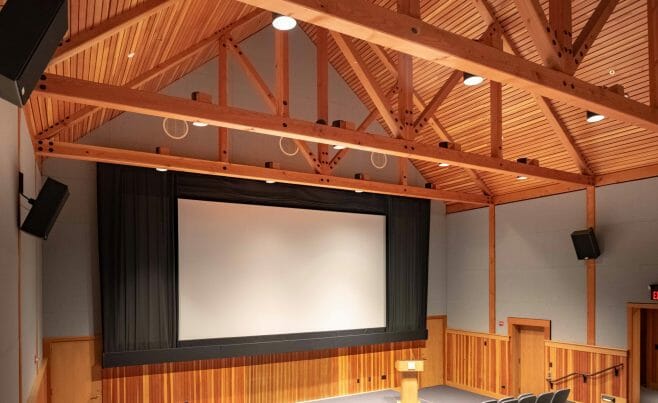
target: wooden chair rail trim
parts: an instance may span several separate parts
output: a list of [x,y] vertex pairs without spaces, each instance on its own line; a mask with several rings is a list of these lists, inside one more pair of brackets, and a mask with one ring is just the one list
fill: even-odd
[[445,334],[466,335],[464,336],[478,337],[498,340],[505,341],[509,341],[509,336],[500,335],[481,332],[477,332],[461,330],[457,329],[447,329]]
[[613,348],[609,347],[603,347],[581,344],[561,342],[557,341],[553,341],[547,340],[545,343],[545,347],[550,348],[555,348],[566,349],[585,352],[618,356],[621,357],[628,357],[628,351],[624,349]]

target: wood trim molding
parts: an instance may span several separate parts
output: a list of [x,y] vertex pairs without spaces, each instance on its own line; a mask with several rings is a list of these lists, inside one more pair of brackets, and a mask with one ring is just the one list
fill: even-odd
[[489,333],[494,334],[496,333],[496,216],[495,205],[489,205],[488,211],[489,213],[489,266],[488,278],[489,288],[488,297]]
[[347,3],[339,0],[326,0],[320,3],[314,0],[240,0],[245,3],[275,12],[283,12],[297,19],[401,52],[455,69],[466,71],[552,99],[585,109],[598,111],[614,119],[658,133],[658,110],[567,74],[523,59],[462,36],[444,30],[415,18],[397,13],[391,10],[377,6],[366,0],[353,0]]
[[544,334],[545,340],[551,340],[551,320],[528,318],[512,317],[508,317],[508,333],[511,339],[512,335],[510,333],[512,327],[521,326],[540,327],[544,329]]
[[504,341],[509,341],[509,336],[499,335],[480,332],[468,331],[456,329],[451,329],[446,329],[446,334],[454,334],[470,336],[475,337],[480,337],[499,340]]
[[545,344],[546,347],[551,347],[574,350],[579,351],[588,352],[611,355],[623,357],[628,357],[628,351],[623,349],[595,346],[584,344],[571,343],[555,341],[547,340],[546,339]]
[[[586,274],[587,294],[586,298],[587,314],[587,343],[591,345],[596,345],[596,259],[590,259],[585,262],[586,270]],[[596,229],[596,193],[594,185],[586,187],[586,215],[587,227]]]
[[46,403],[49,401],[48,397],[49,393],[48,376],[48,358],[41,360],[41,364],[38,369],[37,374],[34,380],[29,394],[27,398],[27,403]]
[[199,120],[215,126],[221,126],[234,129],[333,145],[341,145],[349,148],[383,153],[392,156],[421,160],[434,163],[449,162],[454,165],[485,171],[515,175],[522,174],[528,176],[556,181],[586,185],[592,184],[593,178],[589,176],[514,162],[482,155],[441,148],[408,140],[388,138],[384,136],[364,133],[358,131],[315,124],[288,117],[276,116],[237,108],[201,103],[177,97],[52,75],[45,75],[34,94],[72,102],[82,103],[124,111],[191,121]]

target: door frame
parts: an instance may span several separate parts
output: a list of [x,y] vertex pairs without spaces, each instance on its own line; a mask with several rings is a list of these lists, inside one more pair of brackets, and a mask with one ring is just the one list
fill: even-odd
[[[515,395],[518,388],[519,375],[517,372],[518,352],[518,344],[519,327],[530,327],[543,328],[544,334],[544,340],[551,340],[551,321],[544,319],[512,317],[507,318],[508,323],[509,349],[509,363],[508,367],[510,384],[508,391],[511,395]],[[544,353],[541,360],[545,361],[545,355]],[[545,368],[545,363],[541,366]]]
[[627,328],[628,334],[627,338],[628,348],[628,393],[629,401],[634,402],[639,402],[640,397],[641,351],[641,309],[658,310],[658,303],[627,303]]

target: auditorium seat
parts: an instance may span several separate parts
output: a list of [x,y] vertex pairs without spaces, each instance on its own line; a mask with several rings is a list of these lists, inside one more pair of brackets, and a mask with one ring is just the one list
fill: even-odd
[[568,389],[562,389],[557,391],[551,401],[551,403],[566,403],[568,397],[570,393],[570,389],[566,388]]
[[537,398],[536,403],[551,403],[555,393],[553,392],[547,392],[540,394]]
[[534,394],[530,393],[526,393],[519,396],[518,399],[519,403],[536,403],[537,399],[537,398]]

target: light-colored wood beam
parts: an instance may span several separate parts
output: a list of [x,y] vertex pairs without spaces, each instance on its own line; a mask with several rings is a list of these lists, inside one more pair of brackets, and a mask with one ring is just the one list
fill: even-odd
[[232,177],[257,180],[273,180],[277,182],[329,188],[351,190],[362,190],[367,192],[409,197],[443,200],[451,200],[482,204],[486,204],[488,198],[479,195],[416,187],[339,177],[328,175],[290,171],[204,160],[175,156],[86,145],[60,142],[53,142],[46,148],[37,149],[37,155],[58,158],[100,162],[136,166],[150,168],[164,168],[175,171]]
[[289,50],[288,31],[275,30],[274,34],[275,74],[275,93],[277,105],[277,114],[284,117],[289,116]]
[[[400,126],[400,133],[403,138],[408,139],[413,139],[414,135],[413,96],[413,60],[411,56],[405,53],[399,52],[397,69],[398,73],[398,85],[400,90],[398,94],[398,118]],[[411,16],[415,18],[420,18],[420,0],[397,0],[397,9],[398,13]],[[404,175],[406,181],[406,171]],[[406,167],[406,161],[403,165]]]
[[[218,46],[218,104],[221,106],[228,106],[228,53],[226,40],[220,39]],[[223,162],[229,162],[229,138],[228,129],[224,127],[218,127],[219,160]]]
[[562,36],[558,34],[551,24],[547,20],[543,10],[538,0],[515,0],[518,12],[522,18],[526,28],[531,37],[540,56],[547,66],[556,69],[562,70],[571,56],[565,52],[560,42]]
[[244,110],[239,108],[207,104],[161,94],[135,90],[47,74],[34,92],[38,95],[66,101],[87,104],[124,111],[162,117],[192,121],[198,120],[216,126],[222,126],[232,129],[286,137],[298,140],[320,142],[332,145],[339,145],[354,149],[383,153],[391,156],[402,157],[435,163],[448,162],[454,165],[484,171],[513,175],[521,175],[561,182],[585,184],[592,184],[593,178],[584,175],[494,158],[473,153],[469,153],[378,135],[357,132],[353,130],[320,125],[291,118]]
[[112,18],[106,20],[93,27],[78,34],[69,40],[63,43],[56,51],[49,65],[54,65],[68,59],[76,54],[81,52],[121,31],[173,5],[177,0],[148,0]]
[[649,82],[650,104],[653,108],[658,109],[658,0],[648,0],[648,37],[649,59]]
[[[328,69],[329,65],[328,54],[328,34],[326,30],[322,28],[317,28],[316,33],[316,76],[317,118],[318,122],[324,122],[329,125],[329,102]],[[317,143],[317,151],[318,157],[323,169],[329,170],[329,149],[327,145],[322,143]]]
[[276,113],[278,103],[277,99],[250,60],[243,52],[237,43],[229,42],[229,48],[241,67],[247,78],[250,81],[265,104],[272,113]]
[[414,124],[415,128],[422,128],[421,124],[424,125],[428,124],[429,120],[433,117],[439,107],[458,83],[462,81],[463,73],[460,71],[453,71],[451,74],[435,95],[419,115]]
[[391,132],[392,137],[400,136],[400,126],[393,115],[390,103],[375,78],[367,68],[367,65],[356,48],[351,39],[333,31],[330,31],[333,38],[339,48],[367,93],[378,110],[382,118]]
[[267,11],[257,10],[250,13],[246,16],[240,19],[230,33],[230,40],[234,43],[240,43],[271,24],[272,18],[272,13]]
[[495,240],[496,236],[496,224],[495,205],[491,204],[488,208],[489,218],[489,298],[488,302],[489,308],[489,334],[496,334],[496,244]]
[[[591,345],[596,345],[596,259],[589,259],[585,262],[586,268],[587,300],[587,343]],[[595,186],[588,186],[586,189],[586,207],[587,227],[595,229],[596,227],[596,213],[595,190]]]
[[598,36],[610,16],[613,12],[619,0],[600,0],[598,5],[575,41],[573,45],[574,55],[574,64],[569,73],[573,74],[578,66],[581,64],[587,53],[591,48],[595,40]]
[[[490,83],[490,156],[498,158],[503,158],[503,115],[502,84],[492,80]],[[502,37],[500,29],[498,29],[490,36],[490,45],[498,49],[502,49]]]
[[535,96],[537,104],[543,113],[547,121],[562,144],[565,149],[569,154],[571,158],[577,165],[580,171],[584,174],[589,175],[593,174],[587,160],[566,127],[549,100],[543,97]]
[[240,0],[245,3],[278,12],[283,12],[298,19],[405,53],[452,68],[477,74],[508,85],[588,110],[595,110],[613,119],[628,123],[658,133],[658,110],[608,90],[575,78],[567,74],[536,64],[418,20],[375,5],[366,0],[352,0],[348,2],[337,0],[325,0],[320,3],[314,0]]
[[572,0],[549,0],[549,23],[553,28],[557,36],[558,40],[563,46],[562,50],[565,51],[571,52],[572,42]]

